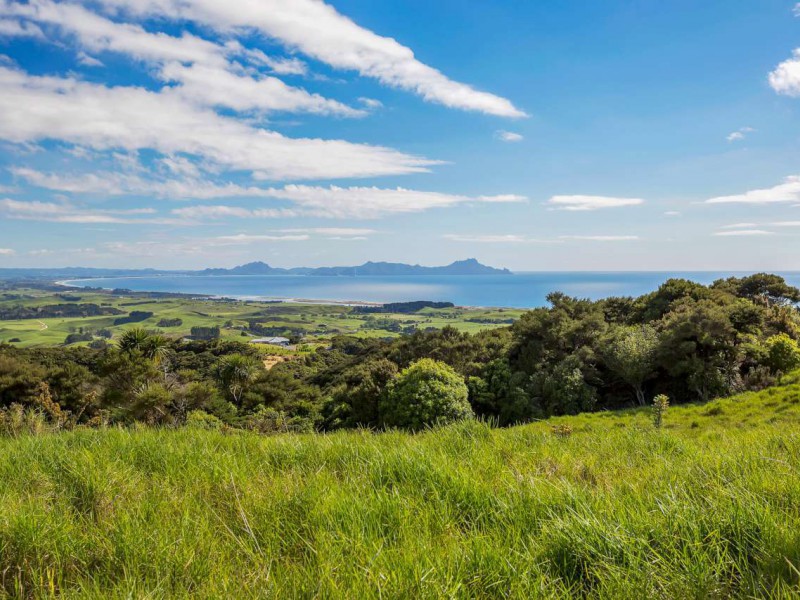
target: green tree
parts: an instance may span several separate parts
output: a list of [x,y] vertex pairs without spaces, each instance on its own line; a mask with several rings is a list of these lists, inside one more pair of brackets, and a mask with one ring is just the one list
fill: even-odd
[[793,304],[800,301],[800,290],[787,284],[782,276],[764,273],[759,273],[740,279],[732,278],[731,282],[736,285],[737,295],[768,306],[777,306]]
[[627,384],[633,388],[639,405],[643,407],[646,403],[644,391],[644,383],[655,374],[657,353],[659,342],[659,337],[655,328],[650,325],[620,327],[607,339],[602,352],[605,363],[614,374]]
[[552,369],[540,371],[532,376],[529,388],[529,394],[547,415],[557,415],[574,414],[592,410],[596,403],[597,397],[595,388],[587,383],[579,366],[580,362],[577,356],[572,355],[560,362]]
[[374,358],[366,361],[347,371],[344,375],[342,384],[333,395],[332,401],[326,408],[326,427],[332,428],[341,427],[366,426],[379,426],[379,402],[386,392],[387,387],[396,376],[398,372],[397,366],[386,358]]
[[797,342],[784,333],[770,337],[766,342],[767,352],[767,364],[773,372],[777,372],[786,373],[800,367],[800,347]]
[[694,394],[701,400],[706,400],[713,396],[729,393],[738,374],[740,351],[737,341],[737,334],[731,323],[725,308],[707,300],[698,302],[686,302],[673,309],[660,323],[660,342],[658,352],[658,363],[673,379],[673,387]]
[[263,366],[255,359],[249,356],[238,354],[232,354],[222,357],[217,365],[216,372],[216,378],[224,390],[229,393],[231,398],[236,405],[240,405],[241,399],[243,395],[259,373],[263,370]]
[[473,413],[468,401],[468,390],[463,378],[450,367],[444,363],[430,359],[423,359],[416,362],[401,372],[397,379],[390,385],[387,398],[380,404],[383,425],[419,430],[427,426],[447,423],[472,417]]

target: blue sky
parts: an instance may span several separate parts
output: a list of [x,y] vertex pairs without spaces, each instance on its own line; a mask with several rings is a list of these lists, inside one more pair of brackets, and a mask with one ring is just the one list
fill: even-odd
[[260,259],[277,266],[343,265],[379,259],[433,265],[467,257],[519,270],[800,270],[800,5],[784,0],[625,0],[591,1],[351,0],[70,0],[0,1],[0,267],[83,266],[182,268],[233,265]]

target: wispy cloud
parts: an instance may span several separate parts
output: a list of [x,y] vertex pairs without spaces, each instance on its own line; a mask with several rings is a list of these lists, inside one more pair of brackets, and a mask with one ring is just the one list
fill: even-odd
[[0,200],[0,215],[9,219],[27,220],[79,224],[146,224],[179,225],[185,223],[176,219],[163,219],[154,217],[155,209],[145,208],[121,210],[104,209],[88,209],[79,207],[66,203],[59,203],[35,201],[20,201],[6,198]]
[[551,197],[547,202],[547,204],[557,210],[574,211],[590,211],[610,208],[614,208],[634,206],[644,204],[644,200],[636,198],[627,198],[581,195],[561,195]]
[[509,234],[491,235],[452,234],[445,234],[443,238],[450,241],[473,243],[510,243],[515,244],[528,242],[525,236]]
[[45,36],[41,29],[37,25],[27,22],[21,21],[17,19],[4,18],[0,18],[0,38],[5,37],[20,37],[35,38],[44,40]]
[[748,127],[743,127],[729,134],[726,139],[729,143],[744,140],[749,133],[755,132],[755,129]]
[[306,0],[250,2],[243,0],[220,2],[216,0],[167,0],[148,2],[133,0],[99,0],[112,12],[122,11],[136,18],[157,16],[177,21],[188,20],[228,35],[233,31],[255,29],[286,46],[338,69],[353,70],[364,76],[374,78],[388,86],[413,92],[425,99],[448,107],[506,117],[521,117],[526,115],[505,98],[478,90],[469,85],[451,80],[439,71],[417,60],[411,50],[390,37],[383,37],[360,26],[320,0]]
[[736,237],[740,236],[744,237],[759,236],[765,236],[774,235],[773,232],[761,229],[735,229],[733,230],[727,230],[714,232],[713,236],[730,237]]
[[755,223],[750,223],[744,222],[746,223],[737,223],[726,225],[721,227],[721,229],[751,229],[759,226]]
[[186,153],[232,169],[251,171],[270,179],[330,179],[424,172],[434,162],[386,148],[335,140],[293,139],[271,131],[260,129],[195,105],[176,94],[128,87],[106,87],[69,78],[31,76],[16,70],[0,66],[0,138],[19,143],[58,140],[99,150],[122,148],[127,150],[150,149],[166,155]]
[[274,208],[251,209],[228,206],[198,206],[176,209],[171,212],[176,216],[194,218],[224,218],[228,217],[251,218],[274,218],[298,216],[310,216],[339,219],[374,219],[394,214],[417,213],[438,208],[447,208],[465,204],[498,203],[509,203],[525,201],[524,197],[512,195],[484,196],[471,197],[398,188],[394,189],[385,189],[374,187],[353,187],[288,185],[281,188],[263,188],[259,195],[292,203],[293,207],[288,209]]
[[237,234],[228,236],[219,236],[215,237],[210,240],[212,244],[221,245],[229,245],[250,244],[260,242],[293,242],[306,241],[310,239],[310,235],[293,235],[245,234]]
[[524,140],[524,136],[518,133],[503,130],[499,130],[495,132],[495,137],[501,141],[511,143],[520,142]]
[[0,256],[12,256],[16,254],[16,251],[12,249],[6,248],[0,248]]
[[330,236],[345,237],[356,237],[354,236],[364,237],[378,233],[376,229],[360,228],[326,227],[318,227],[314,228],[293,228],[276,230],[285,233],[312,233]]
[[800,176],[792,176],[786,178],[783,183],[769,188],[757,189],[738,194],[726,196],[721,196],[708,199],[705,203],[712,204],[739,203],[744,204],[765,204],[791,202],[796,202],[800,200]]
[[606,242],[635,241],[642,239],[638,236],[634,235],[566,235],[558,237],[559,239],[566,240],[589,241]]

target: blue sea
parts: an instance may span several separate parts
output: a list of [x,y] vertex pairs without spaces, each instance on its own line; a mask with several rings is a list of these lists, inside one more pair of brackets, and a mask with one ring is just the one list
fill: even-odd
[[[463,306],[530,308],[547,305],[546,296],[556,290],[579,298],[599,299],[611,296],[637,296],[654,290],[669,277],[680,277],[706,284],[723,277],[742,276],[748,273],[711,272],[530,272],[509,275],[455,276],[330,277],[304,276],[156,276],[84,279],[65,282],[76,287],[122,288],[138,291],[171,292],[208,295],[242,299],[283,300],[356,303],[378,303],[422,300],[447,301]],[[790,284],[800,286],[800,272],[782,273]]]

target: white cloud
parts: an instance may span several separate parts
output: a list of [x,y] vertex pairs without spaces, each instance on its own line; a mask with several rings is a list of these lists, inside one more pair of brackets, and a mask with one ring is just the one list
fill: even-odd
[[436,208],[443,208],[472,203],[502,203],[523,201],[524,197],[512,195],[486,196],[473,197],[433,192],[420,191],[401,188],[385,189],[374,187],[326,187],[295,185],[289,185],[282,188],[269,190],[271,197],[288,201],[316,215],[334,218],[345,218],[366,219],[377,218],[392,214],[411,213],[421,212]]
[[373,187],[326,187],[295,185],[290,185],[280,188],[259,189],[259,196],[290,202],[295,206],[291,209],[280,209],[274,208],[252,209],[228,206],[196,206],[172,210],[172,214],[184,218],[200,219],[243,218],[274,218],[303,216],[342,219],[374,219],[394,214],[415,213],[437,208],[444,208],[473,203],[502,203],[523,201],[523,197],[510,195],[473,197],[403,189],[384,189]]
[[757,223],[737,223],[733,224],[726,225],[721,227],[721,229],[745,229],[757,227]]
[[780,221],[778,222],[774,222],[769,224],[770,226],[779,227],[800,227],[800,221]]
[[298,211],[283,209],[261,208],[263,209],[251,209],[229,206],[195,206],[171,210],[171,213],[177,217],[190,220],[215,220],[231,218],[256,219],[269,219],[286,218],[302,216]]
[[605,242],[628,241],[635,241],[640,239],[640,236],[630,235],[566,235],[564,236],[559,236],[559,239],[566,240],[591,241]]
[[[196,206],[172,210],[173,214],[188,218],[275,218],[299,216],[316,216],[330,218],[346,218],[371,219],[393,214],[422,212],[434,208],[445,208],[466,204],[495,203],[517,203],[527,201],[526,197],[512,194],[468,196],[413,190],[401,188],[355,187],[289,185],[282,187],[269,187],[241,186],[232,183],[216,184],[205,180],[192,178],[171,180],[149,179],[136,175],[106,172],[69,176],[45,173],[24,167],[14,167],[10,172],[36,186],[56,191],[79,194],[128,195],[149,195],[165,198],[217,199],[222,198],[265,198],[290,202],[294,205],[293,209],[266,208],[252,209],[228,206]],[[190,169],[181,162],[179,167],[172,167],[184,170]]]
[[12,256],[16,254],[16,251],[12,249],[6,248],[0,248],[0,256]]
[[153,215],[156,211],[151,208],[147,208],[124,210],[113,210],[85,209],[65,203],[58,203],[35,201],[19,201],[6,198],[0,200],[0,216],[10,219],[41,221],[78,224],[147,224],[176,225],[185,223],[174,219],[162,219],[150,217],[144,218],[138,218],[145,215]]
[[669,210],[671,211],[666,211],[665,210],[664,215],[670,217],[678,217],[683,215],[680,211]]
[[512,132],[502,130],[498,130],[495,134],[496,138],[502,141],[511,143],[520,142],[524,140],[524,136],[520,134]]
[[361,97],[357,100],[367,108],[371,110],[376,110],[383,107],[383,103],[376,99],[369,98],[365,97]]
[[[125,54],[142,61],[160,66],[157,76],[165,82],[180,83],[173,90],[189,101],[206,106],[219,106],[241,111],[247,110],[305,112],[353,117],[364,116],[365,112],[288,85],[275,77],[246,74],[241,66],[228,60],[229,56],[241,56],[267,66],[275,72],[298,72],[305,64],[295,59],[273,59],[258,50],[246,50],[238,42],[232,41],[223,46],[186,33],[179,37],[149,32],[137,25],[114,22],[77,5],[40,0],[31,4],[4,3],[0,0],[0,12],[29,18],[52,27],[56,27],[75,38],[82,47],[92,52],[112,51]],[[78,54],[79,62],[91,66],[102,66],[101,62],[81,50]]]
[[189,102],[196,102],[207,106],[226,107],[238,111],[266,111],[306,112],[315,114],[351,117],[360,117],[368,114],[363,110],[352,108],[340,102],[325,98],[318,94],[312,94],[300,88],[293,87],[274,77],[264,76],[253,77],[234,74],[223,68],[197,64],[189,66],[171,62],[162,69],[161,76],[164,80],[181,83],[173,90]]
[[324,227],[320,228],[305,228],[285,229],[277,230],[283,233],[312,233],[331,236],[349,237],[356,236],[366,236],[378,233],[378,230],[363,228],[331,228]]
[[0,18],[0,37],[25,37],[41,39],[45,39],[44,34],[40,28],[34,24],[13,19]]
[[243,54],[252,61],[267,67],[274,73],[282,75],[307,75],[308,71],[308,65],[303,61],[295,57],[270,57],[260,50],[256,49],[244,49]]
[[67,78],[30,76],[17,70],[0,67],[0,138],[18,143],[58,140],[99,150],[122,149],[127,150],[152,149],[167,155],[182,153],[198,156],[232,169],[255,171],[267,179],[316,179],[394,175],[425,171],[434,162],[383,147],[358,144],[335,140],[293,139],[271,131],[260,129],[196,106],[173,94],[152,92],[141,88],[121,87],[111,88]]
[[310,239],[310,235],[260,235],[238,234],[227,236],[219,236],[211,239],[212,243],[218,245],[228,245],[249,244],[257,242],[278,241],[306,241]]
[[97,59],[82,51],[79,51],[77,55],[78,62],[84,66],[95,67],[103,67],[104,65],[101,61]]
[[320,0],[230,0],[223,2],[216,0],[98,0],[113,12],[122,11],[139,17],[158,16],[195,22],[229,35],[233,31],[259,31],[268,37],[338,69],[353,70],[364,76],[376,78],[386,85],[415,92],[426,100],[450,107],[507,117],[521,117],[526,115],[506,99],[449,79],[439,71],[417,60],[412,50],[390,38],[380,36],[358,25]]
[[767,204],[800,201],[800,176],[792,176],[785,179],[783,183],[773,187],[748,191],[742,194],[716,197],[706,200],[706,203],[713,204],[733,203],[752,204]]
[[743,127],[729,134],[726,139],[729,143],[744,140],[748,134],[757,131],[751,127]]
[[510,234],[486,235],[481,234],[477,235],[467,234],[445,234],[443,238],[450,241],[471,243],[510,244],[518,244],[538,242],[541,240],[532,239],[522,235]]
[[763,236],[774,235],[774,233],[766,230],[758,229],[733,229],[735,230],[719,231],[714,233],[713,235],[718,236],[742,236],[746,237],[755,236]]
[[575,195],[562,195],[558,196],[554,196],[547,201],[547,204],[554,207],[558,210],[575,211],[589,211],[610,208],[633,206],[644,204],[644,200],[635,198],[623,198],[596,196]]
[[94,52],[112,51],[127,54],[141,61],[165,61],[213,63],[224,65],[223,47],[185,32],[180,38],[161,33],[150,33],[139,25],[114,22],[75,4],[42,0],[26,3],[0,0],[0,14],[27,19],[56,28],[75,37],[84,48]]
[[768,80],[770,85],[774,91],[780,94],[795,97],[800,96],[800,49],[793,50],[793,57],[779,64],[769,75]]

